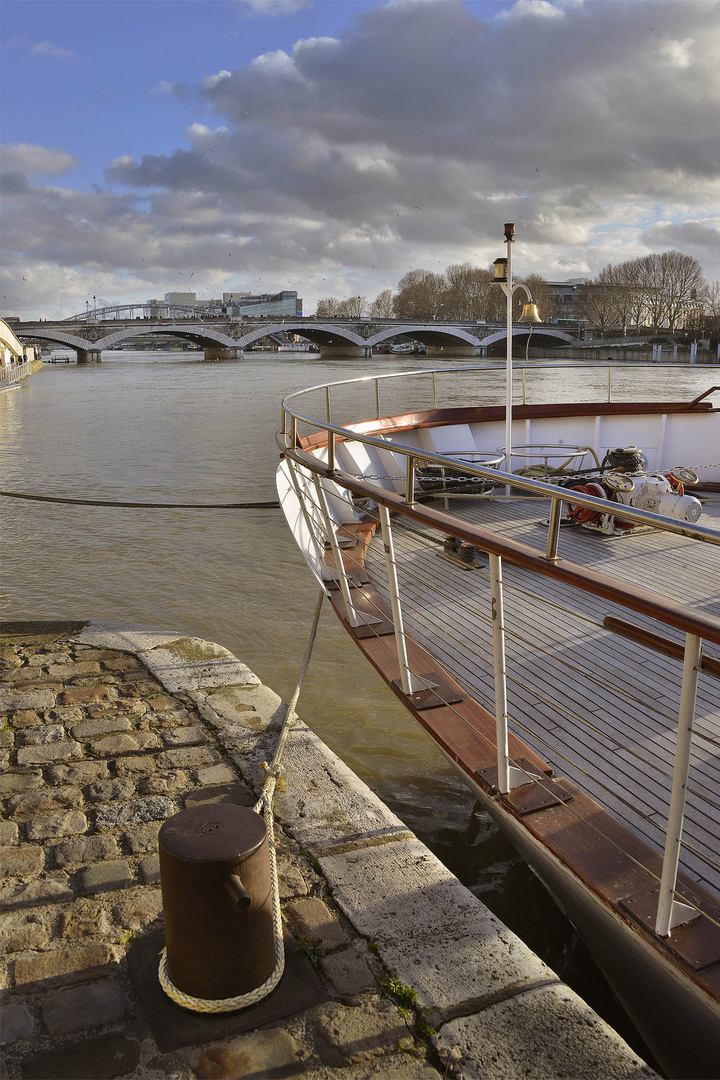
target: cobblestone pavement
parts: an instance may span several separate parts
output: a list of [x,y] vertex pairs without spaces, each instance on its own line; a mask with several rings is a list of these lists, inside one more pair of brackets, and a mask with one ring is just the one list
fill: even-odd
[[[485,1069],[468,1046],[467,1010],[457,1005],[451,980],[465,982],[463,998],[481,999],[474,967],[467,980],[446,951],[451,970],[448,985],[422,973],[423,940],[395,903],[384,922],[382,889],[372,889],[373,914],[356,898],[364,891],[350,880],[355,873],[369,883],[363,860],[368,854],[376,866],[394,855],[378,882],[398,878],[406,890],[410,866],[432,874],[433,906],[443,908],[442,891],[459,884],[302,724],[287,746],[292,762],[285,794],[278,796],[278,851],[284,919],[311,959],[328,999],[264,1028],[161,1053],[129,977],[128,946],[163,927],[156,834],[165,819],[205,798],[251,802],[263,779],[261,760],[271,757],[282,711],[279,698],[224,649],[175,634],[139,636],[88,624],[7,624],[0,626],[0,738],[1,772],[0,872],[3,1077],[13,1080],[131,1077],[136,1078],[325,1077],[431,1080],[441,1075],[506,1077],[503,1062]],[[586,1006],[573,1004],[615,1063],[604,1076],[652,1075]],[[526,989],[566,990],[549,969],[522,956]],[[478,902],[468,895],[461,919],[477,919]],[[555,1075],[553,1066],[543,1066],[535,1075]],[[508,980],[519,983],[516,962]]]

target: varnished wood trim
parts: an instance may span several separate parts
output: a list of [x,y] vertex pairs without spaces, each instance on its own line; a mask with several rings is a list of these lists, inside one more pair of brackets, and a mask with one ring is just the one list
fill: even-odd
[[[565,403],[513,406],[513,418],[517,420],[563,417],[670,414],[691,412],[695,414],[716,412],[711,403],[697,399],[694,403],[678,402],[647,402]],[[415,429],[457,424],[485,423],[503,421],[505,417],[505,406],[482,406],[478,407],[461,407],[420,411],[379,418],[346,425],[347,431],[365,435],[386,435]],[[299,445],[305,449],[316,448],[327,444],[327,432],[322,431],[298,440]],[[336,442],[342,441],[342,437],[336,436]]]
[[[603,621],[604,627],[609,630],[681,662],[684,658],[684,650],[682,646],[648,630],[634,625],[620,618],[612,616],[606,616]],[[720,659],[710,656],[703,656],[700,665],[701,669],[715,676],[720,678]]]

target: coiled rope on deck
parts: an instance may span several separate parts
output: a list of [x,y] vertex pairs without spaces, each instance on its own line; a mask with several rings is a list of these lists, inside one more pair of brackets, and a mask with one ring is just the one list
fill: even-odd
[[228,503],[168,503],[81,499],[13,492],[0,490],[0,496],[40,502],[107,507],[136,508],[205,509],[276,509],[280,507],[280,501]]
[[295,709],[312,654],[325,593],[321,591],[319,595],[307,648],[294,693],[286,709],[274,757],[271,763],[263,762],[266,778],[259,798],[253,809],[258,814],[262,808],[267,828],[269,848],[275,964],[270,976],[256,988],[244,994],[224,999],[204,999],[192,996],[175,987],[169,977],[167,969],[167,953],[164,947],[161,953],[158,974],[161,986],[166,995],[177,1004],[194,1012],[207,1013],[224,1013],[236,1011],[258,1003],[275,989],[284,973],[285,959],[275,844],[273,798],[278,781],[285,771],[281,761],[289,733],[297,717]]

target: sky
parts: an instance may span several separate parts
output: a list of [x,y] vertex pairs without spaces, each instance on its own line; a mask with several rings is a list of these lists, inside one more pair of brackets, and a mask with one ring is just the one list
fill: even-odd
[[140,302],[174,291],[195,291],[200,299],[227,292],[297,290],[309,314],[320,297],[376,296],[414,268],[440,272],[455,262],[487,267],[504,252],[504,222],[515,221],[514,271],[558,281],[595,276],[606,264],[673,248],[696,258],[712,283],[720,274],[720,0],[2,0],[0,7],[2,178],[2,314],[63,319],[94,305]]

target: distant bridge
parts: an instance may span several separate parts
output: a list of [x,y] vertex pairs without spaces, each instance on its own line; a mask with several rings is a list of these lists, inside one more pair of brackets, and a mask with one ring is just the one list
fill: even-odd
[[[311,317],[211,317],[202,316],[166,320],[157,318],[111,319],[79,319],[75,321],[31,321],[12,324],[18,338],[28,341],[66,346],[76,352],[78,362],[99,362],[104,351],[115,346],[160,335],[180,338],[201,345],[206,360],[228,359],[238,356],[265,338],[276,339],[278,335],[298,335],[316,346],[326,356],[349,357],[370,356],[376,347],[404,339],[418,341],[426,346],[428,356],[485,356],[489,347],[506,339],[506,325],[469,321],[442,321],[420,322],[415,320]],[[533,344],[576,344],[575,338],[553,326],[538,324],[532,330]],[[526,339],[529,332],[527,325],[517,324],[513,329],[513,337]]]

